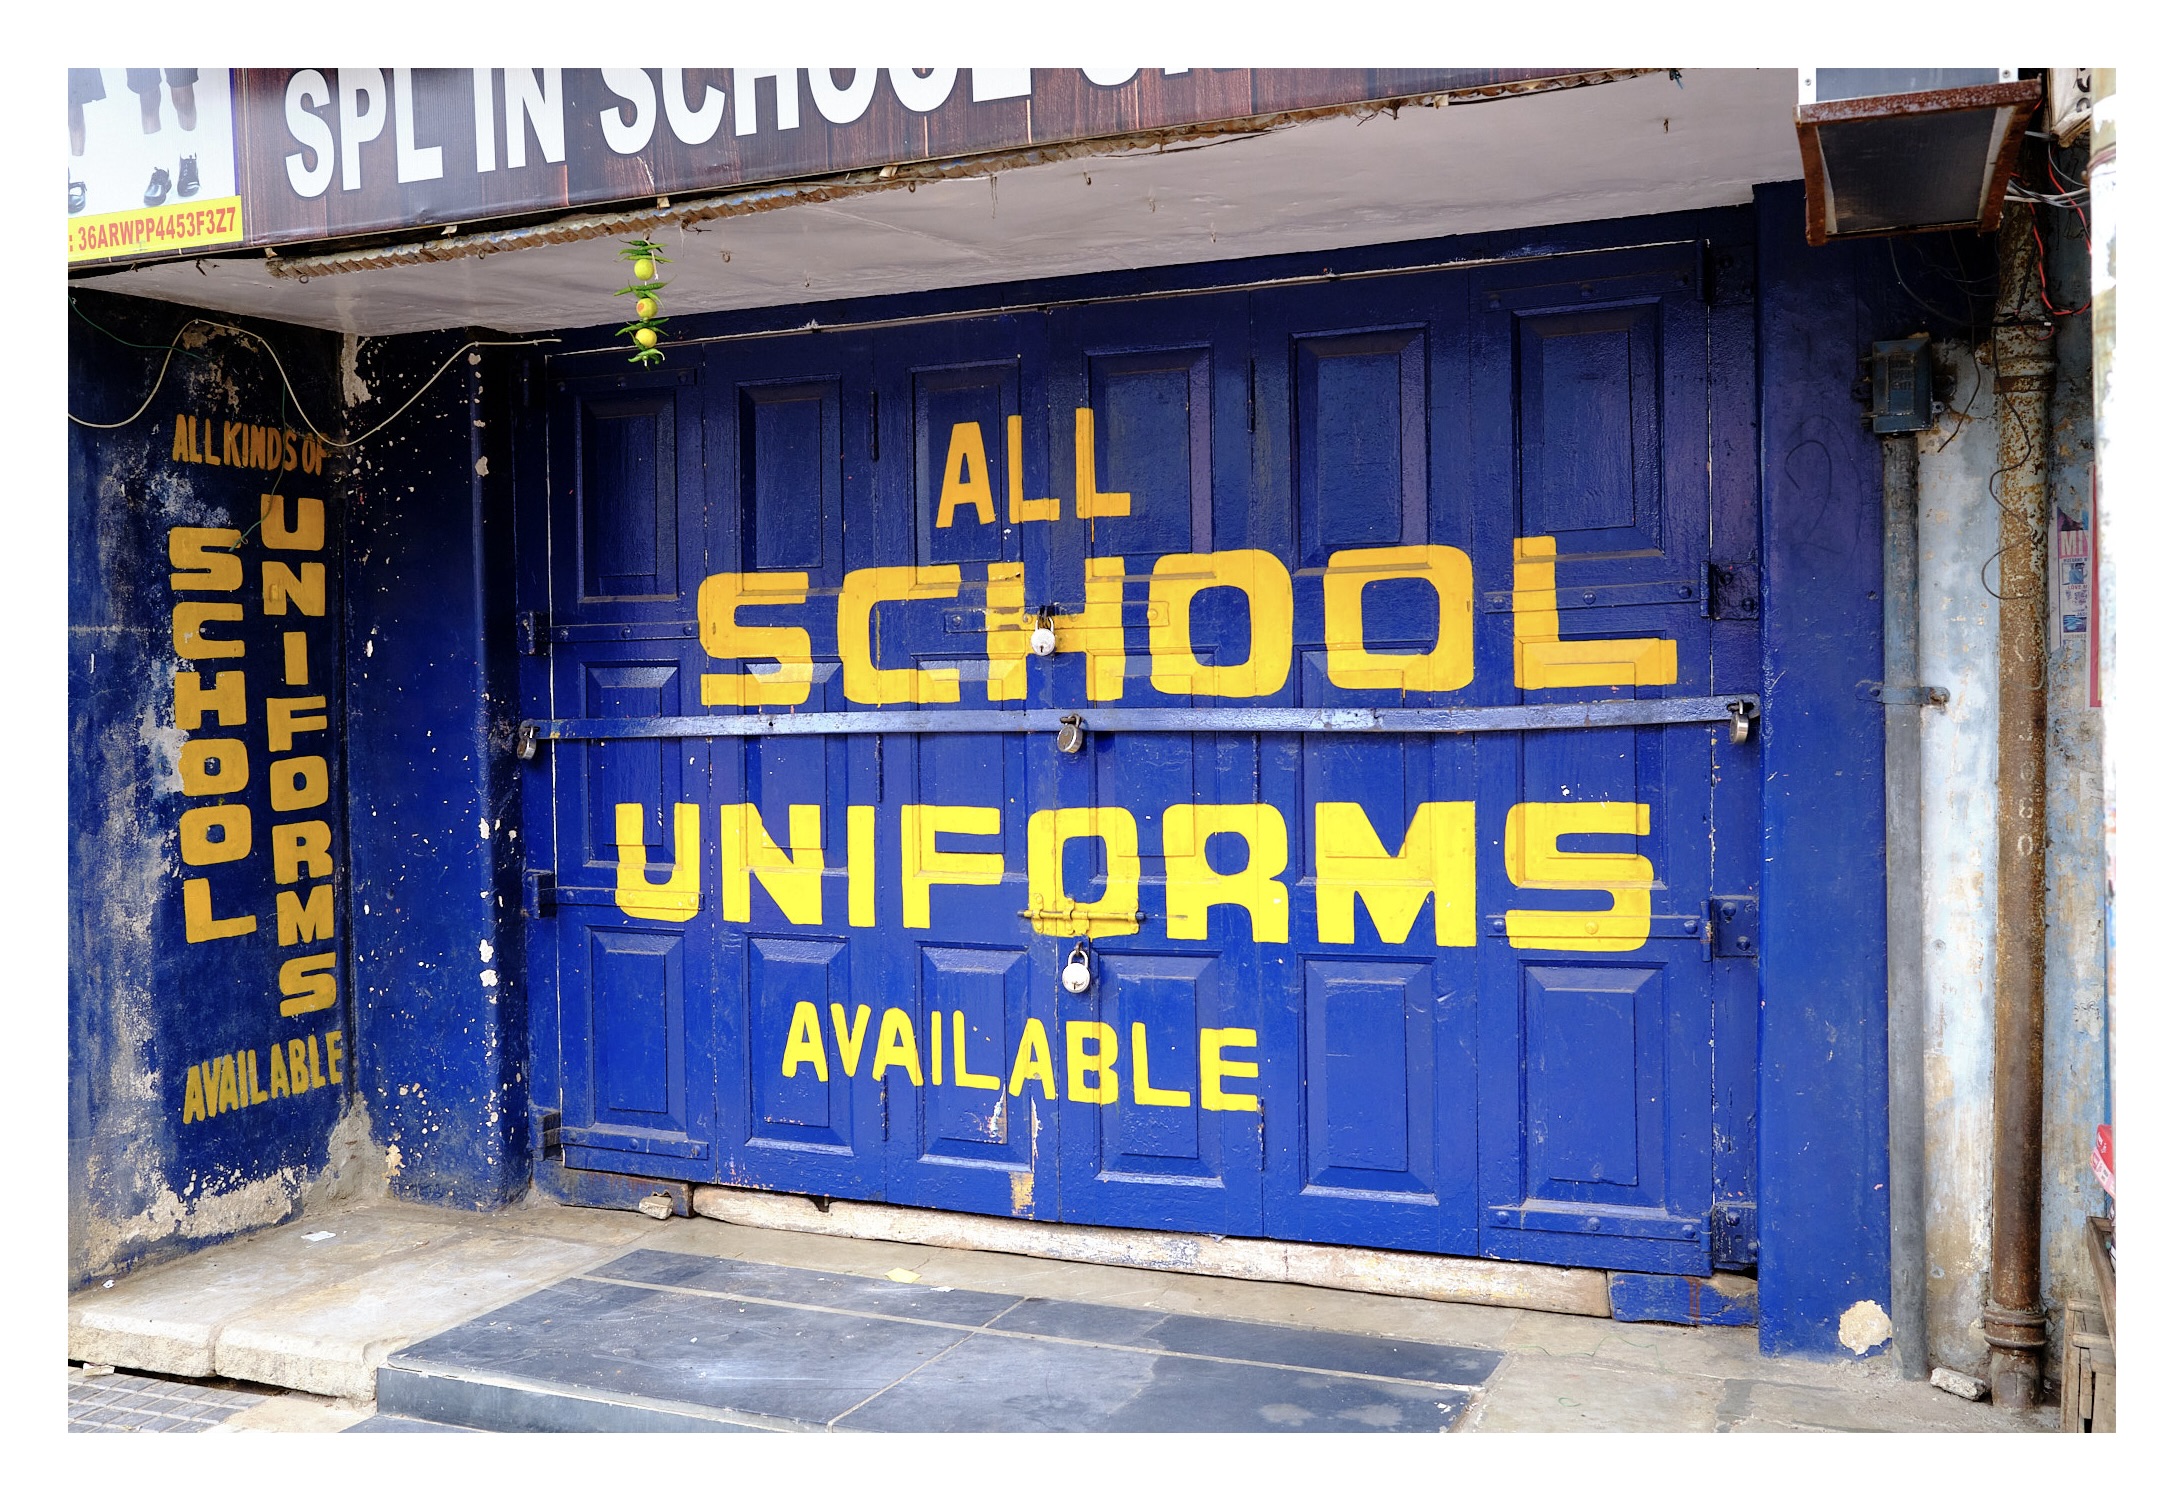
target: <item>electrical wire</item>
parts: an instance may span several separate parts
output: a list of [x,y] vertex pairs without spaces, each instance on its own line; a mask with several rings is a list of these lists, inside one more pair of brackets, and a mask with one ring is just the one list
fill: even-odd
[[[285,394],[285,405],[294,410],[298,420],[327,450],[339,452],[357,447],[399,419],[460,358],[474,349],[489,347],[523,347],[560,343],[556,337],[521,340],[472,340],[457,348],[387,417],[359,436],[346,440],[330,438],[308,416],[276,348],[261,335],[242,327],[199,317],[188,320],[175,330],[148,395],[134,413],[116,423],[95,422],[68,411],[68,419],[80,426],[100,430],[114,430],[131,425],[142,417],[156,398],[184,334],[194,327],[234,334],[255,342],[265,351],[280,376]],[[150,350],[157,347],[124,341],[77,310],[80,317],[102,333],[130,347]]]

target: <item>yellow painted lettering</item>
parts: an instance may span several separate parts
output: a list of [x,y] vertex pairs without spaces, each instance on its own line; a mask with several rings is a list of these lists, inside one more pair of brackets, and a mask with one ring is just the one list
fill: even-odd
[[1008,491],[1009,519],[1012,524],[1028,521],[1050,521],[1060,519],[1060,498],[1056,497],[1027,499],[1024,494],[1023,427],[1021,415],[1010,415],[1006,422],[1008,451]]
[[206,711],[215,713],[218,725],[229,726],[245,723],[247,713],[246,684],[244,672],[232,670],[215,673],[213,689],[203,689],[201,675],[195,671],[179,671],[173,676],[176,726],[186,732],[199,729]]
[[644,807],[637,803],[618,803],[615,808],[615,831],[617,855],[616,904],[626,915],[663,921],[685,922],[697,914],[700,904],[699,877],[700,840],[699,805],[692,803],[674,804],[672,871],[662,883],[649,880]]
[[875,806],[870,805],[852,805],[847,810],[847,830],[849,846],[847,881],[850,926],[872,928],[876,922]]
[[789,811],[789,849],[776,845],[764,828],[758,806],[747,803],[721,807],[722,915],[726,921],[751,922],[750,879],[755,876],[791,924],[814,925],[821,923],[824,862],[822,843],[822,810],[819,804],[791,804]]
[[209,878],[198,877],[184,880],[183,887],[186,943],[196,943],[246,935],[256,931],[259,921],[254,913],[224,918],[214,916]]
[[222,421],[222,464],[239,467],[243,461],[238,442],[243,424],[233,421]]
[[[1225,904],[1242,905],[1249,913],[1254,942],[1287,943],[1289,928],[1288,891],[1279,877],[1288,864],[1287,826],[1278,808],[1263,804],[1210,805],[1180,804],[1167,808],[1162,821],[1169,937],[1206,939],[1209,907]],[[1206,855],[1206,842],[1221,832],[1241,834],[1248,845],[1245,867],[1234,874],[1216,873]]]
[[935,528],[950,528],[957,507],[969,504],[982,524],[992,524],[996,518],[982,429],[978,422],[955,423],[951,428],[948,454],[944,464]]
[[1000,833],[1000,810],[994,807],[906,804],[901,807],[901,870],[903,926],[928,929],[931,925],[931,889],[938,884],[998,886],[1003,876],[1003,853],[938,851],[938,838],[942,833],[992,837]]
[[[1409,692],[1448,692],[1469,685],[1474,675],[1473,620],[1473,569],[1466,553],[1444,544],[1337,551],[1330,556],[1323,581],[1328,677],[1335,686],[1348,689],[1382,689]],[[1438,623],[1435,644],[1425,653],[1381,653],[1366,648],[1363,621],[1363,596],[1369,583],[1395,579],[1422,579],[1431,586],[1438,600]]]
[[308,1053],[303,1038],[294,1038],[286,1044],[292,1093],[300,1094],[309,1090],[311,1086]]
[[957,598],[959,590],[960,568],[950,565],[870,568],[850,571],[844,579],[837,610],[837,648],[842,664],[844,696],[852,702],[872,705],[902,703],[954,703],[959,701],[959,671],[952,667],[879,669],[874,659],[873,618],[880,603]]
[[783,1078],[795,1078],[800,1067],[807,1062],[813,1066],[816,1077],[820,1082],[827,1082],[829,1077],[820,1021],[816,1006],[806,999],[795,1003],[780,1067]]
[[318,562],[305,562],[300,565],[300,572],[284,562],[269,560],[261,563],[263,611],[266,615],[286,615],[291,600],[303,615],[323,616],[325,612],[326,574],[325,564]]
[[[306,1034],[306,1048],[312,1088],[324,1087],[327,1081],[320,1068],[320,1057],[317,1034]],[[327,960],[331,961],[332,956],[328,955]]]
[[790,606],[804,603],[808,595],[808,574],[801,572],[712,574],[700,583],[696,606],[700,643],[709,657],[728,659],[769,659],[779,664],[766,672],[706,673],[700,676],[700,702],[708,706],[800,705],[809,699],[814,678],[810,632],[799,626],[761,626],[738,623],[737,609]]
[[276,917],[279,945],[286,946],[316,941],[329,941],[333,938],[334,918],[333,886],[329,883],[312,887],[306,896],[300,898],[296,892],[285,890],[276,891]]
[[277,812],[299,811],[320,806],[327,802],[329,794],[329,773],[327,761],[321,756],[300,756],[273,761],[269,768],[269,796],[272,809]]
[[249,1049],[245,1055],[247,1064],[247,1091],[250,1104],[264,1103],[271,1097],[259,1087],[258,1055],[255,1049]]
[[291,1094],[287,1061],[287,1049],[277,1041],[269,1050],[269,1074],[270,1096],[274,1098],[284,1098]]
[[205,626],[216,621],[239,621],[243,619],[243,607],[238,603],[202,601],[179,601],[173,606],[171,635],[175,653],[186,660],[235,658],[245,655],[245,644],[238,640],[209,638],[204,633]]
[[1157,1088],[1151,1084],[1148,1056],[1147,1028],[1144,1022],[1135,1022],[1131,1024],[1132,1046],[1132,1091],[1134,1104],[1168,1107],[1187,1107],[1192,1103],[1189,1091]]
[[[1123,617],[1124,559],[1109,556],[1085,559],[1085,609],[1081,614],[1048,616],[1047,624],[1055,632],[1054,656],[1077,655],[1084,659],[1086,698],[1097,703],[1122,697],[1126,663]],[[1031,638],[1039,619],[1024,611],[1023,564],[1010,562],[987,565],[985,622],[988,701],[1020,700],[1026,697],[1028,678],[1026,659],[1032,655]]]
[[260,494],[261,536],[268,549],[291,551],[316,551],[323,548],[325,539],[325,507],[322,499],[304,496],[293,497],[294,520],[292,525],[288,516],[289,497],[273,494]]
[[332,874],[331,831],[326,821],[314,820],[274,825],[269,831],[274,863],[276,883],[282,885],[292,884],[307,874],[316,879]]
[[1076,514],[1079,519],[1126,516],[1130,514],[1131,496],[1129,491],[1100,492],[1096,487],[1095,420],[1092,408],[1080,407],[1075,412],[1075,444]]
[[1211,1111],[1256,1111],[1259,1104],[1257,1095],[1229,1093],[1221,1086],[1224,1078],[1256,1079],[1260,1074],[1257,1062],[1230,1060],[1223,1055],[1226,1048],[1256,1048],[1256,1030],[1236,1028],[1205,1028],[1200,1032],[1200,1092],[1202,1108]]
[[175,420],[175,428],[170,459],[176,462],[190,461],[193,457],[190,438],[189,419],[186,414],[177,413]]
[[208,591],[232,591],[240,588],[243,581],[242,562],[235,554],[224,550],[236,546],[242,538],[237,529],[178,526],[170,529],[168,536],[169,561],[177,571],[170,574],[170,587],[175,590]]
[[1039,1080],[1045,1099],[1051,1101],[1057,1098],[1051,1049],[1047,1031],[1039,1017],[1029,1017],[1020,1039],[1007,1089],[1011,1096],[1019,1096],[1027,1080]]
[[292,750],[296,733],[323,731],[328,727],[325,711],[327,701],[324,696],[299,696],[295,697],[269,697],[264,700],[267,716],[268,749],[274,753]]
[[181,857],[186,864],[197,866],[223,864],[248,857],[253,845],[251,809],[241,804],[219,804],[189,808],[182,814],[179,825]]
[[870,1007],[862,1003],[857,1007],[853,1029],[842,1004],[837,1001],[830,1006],[834,1033],[845,1079],[855,1077],[870,1019]]
[[247,747],[241,739],[206,737],[186,741],[178,757],[178,763],[183,793],[193,797],[219,795],[242,790],[248,783],[249,775]]
[[[1126,807],[1042,809],[1030,814],[1028,826],[1028,893],[1033,931],[1053,935],[1101,936],[1136,933],[1140,925],[1138,902],[1141,867],[1136,819]],[[1103,844],[1107,874],[1104,892],[1097,901],[1077,902],[1064,890],[1063,853],[1070,839],[1098,838]]]
[[1650,807],[1642,802],[1542,803],[1514,804],[1508,815],[1503,846],[1508,879],[1518,888],[1567,891],[1606,891],[1612,900],[1606,911],[1511,909],[1505,919],[1511,947],[1596,952],[1620,952],[1642,948],[1650,933],[1653,868],[1647,857],[1633,853],[1561,851],[1558,838],[1567,834],[1649,835]]
[[217,1099],[215,1114],[242,1108],[242,1101],[238,1092],[237,1070],[233,1054],[222,1054],[217,1062],[216,1071]]
[[298,631],[282,632],[284,659],[284,682],[290,686],[303,686],[308,684],[309,678],[306,632]]
[[[279,1011],[285,1018],[331,1008],[336,1002],[335,953],[293,957],[282,964],[279,976],[280,987],[283,995]],[[313,1065],[314,1086],[318,1081],[315,1055]]]
[[1001,1083],[999,1076],[970,1072],[967,1066],[967,1028],[965,1012],[958,1010],[953,1012],[952,1026],[953,1032],[954,1082],[956,1086],[999,1090]]
[[[1252,698],[1280,692],[1289,676],[1293,643],[1293,598],[1289,574],[1277,558],[1261,549],[1244,549],[1200,554],[1171,554],[1156,561],[1149,589],[1148,614],[1152,685],[1157,692],[1179,695]],[[1244,663],[1208,666],[1199,660],[1191,629],[1191,602],[1199,592],[1219,586],[1243,590],[1249,605],[1249,651]]]
[[[1067,1096],[1074,1103],[1111,1104],[1119,1098],[1119,1081],[1113,1066],[1118,1056],[1119,1044],[1114,1028],[1102,1021],[1065,1021],[1066,1081]],[[1087,1083],[1088,1077],[1095,1075],[1097,1083]]]
[[191,1064],[187,1075],[182,1120],[184,1124],[205,1119],[207,1115],[202,1071],[198,1064]]
[[345,1056],[345,1049],[342,1031],[336,1029],[326,1032],[326,1069],[332,1083],[339,1084],[343,1082],[342,1062]]
[[1355,901],[1361,897],[1382,942],[1405,942],[1428,895],[1433,899],[1435,944],[1464,947],[1476,944],[1475,849],[1475,804],[1468,802],[1429,802],[1420,804],[1395,856],[1386,853],[1361,804],[1323,801],[1315,809],[1317,935],[1322,943],[1355,943]]
[[1599,686],[1673,685],[1678,679],[1677,644],[1673,639],[1643,638],[1562,641],[1556,590],[1556,540],[1553,536],[1516,537],[1512,603],[1515,683],[1523,689]]
[[900,1067],[908,1074],[913,1085],[922,1087],[925,1083],[914,1027],[908,1015],[902,1009],[889,1007],[882,1014],[875,1048],[871,1078],[882,1083],[887,1067]]

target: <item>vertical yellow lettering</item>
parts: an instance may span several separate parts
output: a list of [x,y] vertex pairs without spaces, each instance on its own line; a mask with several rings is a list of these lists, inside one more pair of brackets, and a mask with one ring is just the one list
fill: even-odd
[[342,1062],[345,1055],[345,1050],[342,1032],[338,1029],[326,1031],[326,1069],[332,1083],[339,1084],[343,1082]]
[[1322,801],[1315,808],[1317,930],[1321,943],[1355,943],[1355,900],[1361,896],[1382,942],[1405,942],[1429,894],[1434,902],[1434,942],[1441,946],[1473,946],[1476,942],[1475,851],[1475,804],[1468,802],[1429,802],[1420,804],[1395,856],[1388,855],[1360,804]]
[[265,547],[275,550],[317,551],[323,547],[325,538],[325,507],[321,499],[304,496],[294,497],[295,518],[292,526],[287,514],[288,497],[274,494],[260,494],[261,533]]
[[243,607],[237,603],[198,601],[179,601],[173,606],[171,634],[175,653],[186,660],[220,659],[242,657],[245,652],[245,644],[239,640],[210,638],[204,635],[204,626],[215,621],[239,621],[243,619]]
[[200,1066],[192,1063],[187,1074],[182,1119],[184,1124],[206,1118],[205,1090]]
[[1650,806],[1643,803],[1531,803],[1514,804],[1508,815],[1503,846],[1508,879],[1518,888],[1572,891],[1607,891],[1612,903],[1606,911],[1510,910],[1505,917],[1511,947],[1618,953],[1642,947],[1649,937],[1653,867],[1648,859],[1635,853],[1565,852],[1557,844],[1564,834],[1611,834],[1644,836],[1650,833]]
[[270,1098],[284,1098],[291,1094],[287,1061],[287,1049],[276,1041],[269,1049],[269,1072]]
[[1136,1104],[1169,1107],[1187,1107],[1192,1103],[1189,1091],[1156,1088],[1151,1084],[1149,1067],[1146,1023],[1134,1021],[1131,1025],[1132,1045],[1133,1100]]
[[1252,1048],[1257,1046],[1256,1030],[1235,1028],[1206,1028],[1200,1032],[1200,1092],[1202,1108],[1211,1111],[1256,1111],[1259,1103],[1256,1094],[1234,1094],[1223,1090],[1221,1080],[1231,1077],[1255,1079],[1260,1075],[1257,1062],[1229,1060],[1222,1055],[1225,1047]]
[[311,1081],[313,1088],[323,1087],[327,1081],[320,1068],[320,1058],[317,1034],[307,1034],[305,1041]]
[[242,562],[235,554],[222,550],[238,545],[242,534],[233,528],[176,527],[169,530],[168,551],[170,562],[177,571],[170,574],[170,588],[177,590],[233,591],[241,587],[243,580]]
[[908,1074],[913,1085],[923,1087],[924,1079],[914,1027],[908,1015],[899,1008],[889,1007],[882,1013],[873,1061],[872,1080],[881,1082],[888,1067],[900,1067]]
[[1000,1089],[1001,1082],[998,1076],[969,1072],[967,1066],[967,1029],[965,1012],[958,1010],[953,1012],[952,1023],[953,1032],[954,1084],[959,1087]]
[[1006,420],[1007,441],[1009,521],[1013,524],[1025,521],[1050,521],[1060,519],[1060,497],[1026,499],[1024,492],[1022,418],[1018,415],[1010,415]]
[[824,863],[822,844],[822,809],[818,804],[791,804],[789,811],[789,849],[776,845],[764,828],[758,806],[749,803],[721,806],[722,914],[725,921],[751,922],[751,878],[755,876],[791,924],[814,925],[821,922]]
[[953,667],[881,669],[874,664],[872,618],[879,603],[957,598],[961,569],[950,565],[885,567],[851,570],[845,577],[837,609],[837,648],[842,664],[844,697],[859,704],[952,703],[959,702],[959,672]]
[[[1388,689],[1409,692],[1447,692],[1469,685],[1474,675],[1473,628],[1473,569],[1466,553],[1443,544],[1339,551],[1331,555],[1323,581],[1328,676],[1335,686],[1348,689]],[[1365,648],[1362,609],[1365,586],[1378,580],[1422,578],[1434,589],[1438,602],[1438,627],[1434,646],[1426,653],[1378,653]]]
[[[1111,1104],[1119,1098],[1119,1082],[1113,1066],[1118,1056],[1119,1045],[1115,1030],[1105,1022],[1072,1020],[1065,1023],[1066,1079],[1067,1096],[1074,1103]],[[1097,1074],[1097,1084],[1087,1084],[1087,1076]]]
[[861,1004],[857,1007],[853,1030],[841,1002],[831,1003],[831,1014],[834,1034],[845,1077],[854,1079],[870,1019],[870,1006]]
[[876,922],[875,808],[871,805],[852,805],[847,810],[847,831],[849,844],[847,882],[850,926],[871,928]]
[[1079,406],[1075,413],[1075,441],[1076,514],[1079,519],[1130,515],[1131,494],[1127,491],[1103,492],[1096,489],[1095,423],[1093,409]]
[[1051,1050],[1047,1031],[1039,1017],[1029,1017],[1020,1038],[1008,1086],[1011,1097],[1020,1095],[1027,1079],[1038,1079],[1044,1095],[1049,1102],[1057,1098]]
[[269,830],[273,854],[276,883],[282,885],[292,884],[306,874],[315,878],[330,876],[332,872],[331,831],[327,822],[315,820],[275,825]]
[[243,423],[231,421],[222,421],[222,463],[226,465],[239,466],[242,461],[238,446],[238,439]]
[[170,459],[176,462],[190,461],[193,457],[190,438],[189,419],[186,414],[177,413],[175,420],[175,428]]
[[245,935],[256,931],[259,921],[254,913],[225,918],[214,917],[209,878],[198,877],[184,880],[183,885],[186,942],[196,943]]
[[200,727],[205,713],[214,711],[219,725],[230,726],[245,723],[247,710],[245,674],[239,670],[216,672],[213,689],[203,689],[201,675],[194,671],[179,671],[174,674],[174,702],[177,727],[185,731],[194,731]]
[[279,1012],[285,1017],[305,1014],[331,1008],[336,1002],[336,980],[333,972],[337,956],[331,952],[319,955],[301,956],[287,961],[280,967],[279,982],[283,995]]
[[[1124,560],[1111,556],[1085,559],[1085,608],[1082,614],[1049,616],[1047,623],[1055,634],[1054,655],[1080,655],[1084,658],[1086,697],[1093,702],[1115,700],[1122,696],[1126,663],[1123,617]],[[1039,622],[1024,610],[1023,564],[1008,562],[987,564],[985,621],[988,701],[1020,700],[1027,696],[1026,658],[1032,654],[1031,637]]]
[[237,1073],[234,1056],[230,1054],[223,1054],[217,1061],[216,1077],[217,1083],[217,1102],[214,1113],[222,1113],[243,1107],[238,1092]]
[[919,928],[931,927],[931,889],[938,884],[997,886],[1003,877],[1002,852],[944,852],[937,849],[938,836],[944,833],[994,837],[1000,832],[1000,810],[994,807],[906,804],[901,807],[901,861],[903,926]]
[[242,790],[248,783],[249,775],[247,746],[239,739],[207,737],[186,741],[177,760],[183,792],[192,797],[220,795]]
[[[1286,823],[1277,807],[1261,804],[1219,805],[1180,804],[1169,807],[1163,817],[1163,842],[1167,871],[1168,934],[1172,938],[1206,939],[1208,908],[1223,904],[1242,905],[1250,914],[1253,941],[1286,943],[1289,929],[1288,891],[1279,878],[1288,863]],[[1248,844],[1245,867],[1232,875],[1214,871],[1205,854],[1206,842],[1218,833],[1240,833]]]
[[705,673],[700,676],[700,702],[706,705],[751,706],[804,704],[809,698],[814,677],[810,634],[800,626],[749,626],[736,620],[739,607],[780,607],[805,603],[808,593],[808,574],[803,572],[717,573],[701,581],[696,604],[700,643],[708,656],[725,659],[772,659],[779,664],[768,672]]
[[334,923],[333,887],[330,883],[313,887],[303,899],[291,890],[276,891],[276,914],[279,945],[286,946],[307,942],[332,940]]
[[269,616],[286,614],[291,600],[303,615],[323,616],[325,612],[326,572],[324,563],[306,562],[300,565],[300,573],[284,562],[268,560],[261,563],[263,613]]
[[[1289,675],[1293,642],[1293,599],[1289,574],[1277,558],[1263,550],[1245,549],[1201,554],[1171,554],[1156,561],[1148,596],[1148,637],[1151,656],[1151,681],[1156,692],[1224,697],[1261,697],[1281,691]],[[1191,631],[1191,601],[1204,589],[1229,586],[1244,591],[1249,605],[1249,653],[1240,665],[1210,666],[1199,662]]]
[[956,423],[951,428],[949,448],[943,471],[935,528],[951,528],[955,510],[963,504],[973,506],[982,525],[996,520],[981,426],[976,421]]
[[[1126,807],[1039,809],[1030,815],[1028,827],[1028,891],[1033,930],[1042,934],[1096,936],[1136,933],[1141,921],[1137,908],[1141,867],[1136,820]],[[1105,890],[1098,901],[1078,903],[1065,892],[1063,877],[1063,852],[1070,839],[1096,838],[1103,842],[1107,871]]]
[[655,884],[648,878],[643,805],[636,803],[618,803],[615,808],[615,830],[617,857],[616,904],[626,915],[663,921],[687,921],[699,911],[699,806],[693,803],[675,803],[672,872],[664,882]]
[[301,1038],[290,1039],[287,1045],[288,1063],[292,1095],[307,1092],[311,1088],[309,1061],[305,1041]]
[[929,1013],[930,1055],[931,1060],[930,1071],[932,1082],[936,1087],[946,1083],[946,1061],[943,1051],[943,1013],[937,1008]]
[[794,1078],[803,1063],[808,1062],[814,1067],[816,1078],[821,1082],[827,1082],[829,1077],[820,1022],[816,1006],[806,999],[795,1003],[780,1067],[783,1078]]
[[1556,592],[1556,540],[1553,536],[1516,537],[1512,605],[1515,686],[1525,689],[1600,686],[1673,685],[1677,680],[1677,645],[1673,639],[1644,638],[1562,641]]
[[264,1103],[271,1097],[259,1087],[258,1056],[255,1048],[247,1051],[247,1091],[250,1104]]
[[328,801],[330,783],[328,763],[323,756],[301,756],[273,761],[269,768],[269,796],[272,810],[277,812],[298,811],[321,806]]
[[303,631],[288,631],[282,633],[284,661],[284,683],[290,686],[306,686],[309,681],[307,637]]
[[243,859],[250,854],[253,842],[251,811],[245,804],[220,804],[188,808],[182,815],[179,824],[181,858],[186,864],[197,866],[221,864]]
[[325,712],[326,704],[325,696],[303,696],[299,697],[269,697],[264,700],[267,716],[268,750],[275,752],[285,752],[293,748],[296,733],[323,731],[328,727]]

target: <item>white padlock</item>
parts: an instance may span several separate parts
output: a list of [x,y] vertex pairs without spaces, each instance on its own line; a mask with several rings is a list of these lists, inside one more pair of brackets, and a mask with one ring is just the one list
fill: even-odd
[[1089,953],[1081,942],[1072,952],[1062,972],[1061,981],[1065,990],[1074,995],[1082,995],[1092,986],[1092,973]]
[[1056,634],[1051,626],[1041,623],[1030,634],[1030,649],[1035,656],[1046,657],[1052,655],[1056,647]]

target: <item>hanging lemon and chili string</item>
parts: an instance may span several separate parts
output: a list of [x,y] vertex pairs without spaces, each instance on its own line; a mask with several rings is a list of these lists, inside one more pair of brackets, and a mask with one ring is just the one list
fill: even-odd
[[660,317],[658,295],[665,284],[658,278],[658,266],[669,260],[657,244],[645,239],[629,241],[620,251],[621,258],[631,263],[630,273],[634,280],[614,295],[635,295],[635,320],[618,330],[618,334],[629,336],[636,350],[630,358],[631,362],[649,366],[665,359],[658,347],[665,319]]

